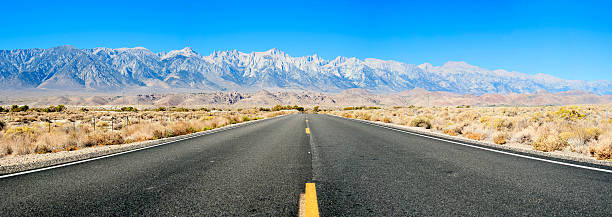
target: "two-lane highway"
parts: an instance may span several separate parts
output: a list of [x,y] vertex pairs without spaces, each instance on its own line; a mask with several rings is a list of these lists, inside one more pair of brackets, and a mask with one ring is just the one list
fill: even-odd
[[612,211],[612,174],[539,161],[468,147],[391,130],[337,117],[322,115],[303,114],[287,116],[149,149],[61,168],[0,179],[0,216],[144,215],[148,216],[183,215],[218,216],[297,216],[299,195],[305,191],[305,183],[315,182],[320,216],[486,215],[582,215],[609,216]]

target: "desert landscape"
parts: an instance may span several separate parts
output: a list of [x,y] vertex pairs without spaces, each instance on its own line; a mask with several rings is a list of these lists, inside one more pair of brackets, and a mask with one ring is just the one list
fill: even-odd
[[265,109],[245,109],[229,110],[201,108],[197,109],[156,107],[158,108],[140,110],[133,107],[122,107],[118,109],[66,107],[62,105],[39,108],[31,108],[27,105],[15,106],[0,109],[0,157],[33,154],[41,154],[77,150],[89,147],[116,145],[153,140],[183,135],[210,130],[228,125],[262,119],[295,112],[297,110]]
[[67,106],[62,105],[45,107],[13,106],[0,109],[1,120],[0,156],[32,154],[76,150],[87,147],[123,144],[171,137],[209,130],[227,125],[292,113],[301,112],[329,114],[343,117],[418,127],[452,136],[458,136],[478,141],[490,142],[498,145],[528,147],[534,150],[545,152],[557,151],[578,153],[601,160],[612,160],[612,119],[608,114],[611,104],[596,105],[548,106],[430,106],[395,106],[391,107],[363,106],[355,106],[340,108],[316,105],[312,107],[286,106],[239,108],[216,108],[154,107],[145,105],[140,108],[119,105],[102,107],[88,106]]

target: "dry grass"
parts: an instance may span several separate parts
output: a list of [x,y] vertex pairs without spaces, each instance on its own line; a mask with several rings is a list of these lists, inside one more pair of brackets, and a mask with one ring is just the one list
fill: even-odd
[[473,140],[484,140],[486,137],[486,135],[484,134],[469,132],[468,131],[465,135],[465,137]]
[[393,108],[370,110],[351,110],[329,111],[327,113],[345,117],[384,122],[423,128],[453,136],[459,136],[475,140],[486,141],[501,145],[514,145],[518,144],[532,146],[534,150],[547,151],[565,151],[581,153],[593,156],[599,159],[612,160],[612,119],[606,119],[606,109],[611,110],[612,105],[582,105],[580,106],[548,106],[526,107],[478,107],[466,108],[444,107],[415,107]]
[[8,155],[18,155],[76,150],[86,147],[123,144],[189,134],[225,126],[231,124],[277,116],[288,113],[287,111],[272,112],[255,109],[244,109],[240,111],[201,111],[171,112],[155,111],[133,112],[95,111],[84,112],[77,109],[67,110],[67,111],[51,113],[31,111],[27,112],[1,113],[2,117],[0,120],[3,124],[0,130],[0,157]]
[[589,145],[589,153],[599,159],[612,159],[612,135],[608,134],[596,143]]

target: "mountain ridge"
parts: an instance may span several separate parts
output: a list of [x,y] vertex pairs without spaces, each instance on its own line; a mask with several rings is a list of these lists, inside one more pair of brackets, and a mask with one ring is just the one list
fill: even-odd
[[244,53],[236,50],[216,51],[206,56],[201,55],[189,47],[178,50],[155,53],[143,47],[127,48],[91,48],[81,49],[68,45],[44,49],[37,48],[9,50],[0,50],[0,88],[17,90],[30,88],[54,90],[68,89],[98,91],[119,91],[127,89],[182,89],[202,91],[257,91],[262,89],[277,90],[303,90],[336,93],[353,88],[364,89],[378,93],[393,93],[420,88],[430,91],[444,91],[453,93],[482,95],[488,93],[531,93],[544,90],[553,93],[574,90],[579,90],[602,95],[612,95],[612,82],[605,80],[594,81],[566,80],[546,74],[528,74],[500,69],[490,70],[461,61],[450,61],[440,66],[425,63],[418,65],[372,58],[361,59],[341,56],[328,60],[316,55],[293,57],[277,48],[261,52]]

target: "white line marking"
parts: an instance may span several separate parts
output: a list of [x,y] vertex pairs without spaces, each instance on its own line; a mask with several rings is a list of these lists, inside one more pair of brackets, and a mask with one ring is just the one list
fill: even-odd
[[367,122],[360,120],[352,119],[341,117],[342,118],[366,124],[396,131],[418,136],[427,138],[446,142],[460,145],[475,148],[494,152],[519,157],[535,160],[546,162],[579,168],[592,170],[609,173],[612,173],[612,170],[605,169],[586,166],[556,161],[529,156],[498,150],[469,144],[459,142],[430,136],[412,132],[398,129],[381,125],[374,123]]
[[[219,128],[207,131],[202,132],[201,134],[195,135],[190,135],[180,139],[166,142],[150,146],[143,147],[116,153],[108,155],[101,156],[93,158],[85,159],[71,162],[52,166],[46,167],[30,170],[14,173],[2,175],[1,174],[0,179],[32,173],[42,171],[58,168],[64,167],[77,164],[111,157],[124,154],[138,151],[152,148],[164,145],[181,141],[193,138],[229,130],[239,127],[245,126],[257,123],[258,121],[253,122],[248,122],[244,124],[240,125],[231,125],[225,128]],[[279,117],[286,116],[284,115],[278,116],[273,118],[267,119],[260,119],[263,120],[270,120]]]

